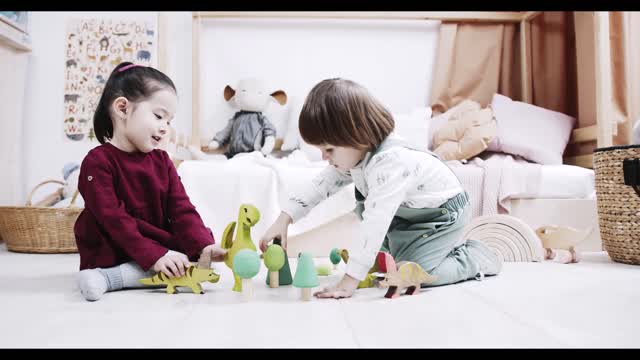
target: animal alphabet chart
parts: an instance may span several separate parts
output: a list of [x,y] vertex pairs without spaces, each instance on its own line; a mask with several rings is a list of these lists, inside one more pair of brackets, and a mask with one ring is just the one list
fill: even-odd
[[105,19],[74,19],[69,21],[66,34],[65,68],[64,109],[64,137],[70,141],[92,141],[96,139],[93,129],[93,115],[101,95],[104,86],[112,70],[121,62],[127,61],[146,66],[153,66],[156,60],[157,35],[155,29],[156,23],[145,21]]

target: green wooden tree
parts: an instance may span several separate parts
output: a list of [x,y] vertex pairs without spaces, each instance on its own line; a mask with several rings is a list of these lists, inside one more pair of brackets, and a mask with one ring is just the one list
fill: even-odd
[[301,288],[302,300],[307,301],[311,300],[311,290],[319,285],[317,273],[311,255],[308,253],[303,252],[299,256],[293,283],[295,287]]
[[251,280],[259,271],[260,267],[260,257],[256,252],[249,249],[243,249],[236,253],[233,259],[233,270],[242,280],[242,292],[248,300],[252,297],[252,292],[253,292]]
[[279,286],[279,270],[284,266],[285,262],[285,253],[281,246],[276,244],[271,244],[267,249],[264,254],[264,262],[269,271],[268,276],[270,280],[269,284],[271,288],[275,288]]
[[[278,274],[279,286],[288,285],[292,285],[293,280],[286,251],[283,249],[284,253],[284,257],[285,261],[283,267],[279,270]],[[281,239],[274,239],[273,244],[281,246]],[[268,271],[266,279],[266,284],[270,286],[270,277]]]

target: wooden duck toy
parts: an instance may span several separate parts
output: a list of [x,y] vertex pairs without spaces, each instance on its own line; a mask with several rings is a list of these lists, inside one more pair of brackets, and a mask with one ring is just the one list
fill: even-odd
[[537,228],[536,233],[541,240],[545,252],[545,259],[554,259],[557,255],[554,249],[560,249],[567,250],[571,253],[571,258],[562,262],[567,263],[576,263],[580,260],[577,251],[576,253],[575,247],[589,236],[593,230],[593,227],[583,231],[571,227],[554,225],[548,225]]

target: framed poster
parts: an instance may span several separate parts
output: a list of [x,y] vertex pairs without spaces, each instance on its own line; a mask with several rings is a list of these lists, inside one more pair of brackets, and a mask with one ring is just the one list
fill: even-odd
[[141,65],[154,66],[156,61],[157,35],[155,29],[156,24],[148,21],[103,19],[74,19],[69,21],[66,34],[64,103],[64,137],[70,141],[97,141],[93,129],[93,116],[104,86],[112,70],[121,62],[128,61]]

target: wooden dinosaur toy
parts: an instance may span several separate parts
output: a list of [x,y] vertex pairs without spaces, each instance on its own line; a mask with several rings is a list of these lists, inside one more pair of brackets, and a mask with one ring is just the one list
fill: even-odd
[[434,282],[437,278],[423,270],[421,266],[414,262],[402,261],[397,264],[397,270],[396,270],[389,266],[386,270],[387,270],[384,280],[380,281],[380,286],[389,288],[385,296],[387,298],[395,298],[399,297],[402,290],[406,288],[405,294],[410,295],[414,295],[418,293],[422,284],[429,284]]
[[234,270],[233,265],[233,258],[240,250],[247,249],[257,252],[257,249],[251,237],[251,228],[260,220],[260,213],[256,207],[250,204],[241,204],[238,216],[238,227],[234,240],[233,236],[236,225],[235,221],[230,222],[225,229],[223,233],[221,247],[229,250],[225,256],[224,263],[233,271],[234,279],[234,285],[232,290],[238,292],[242,292],[242,280]]
[[168,294],[175,294],[177,286],[190,287],[193,293],[204,294],[204,292],[200,284],[202,282],[208,281],[212,283],[215,283],[219,281],[220,277],[211,267],[211,262],[207,254],[202,254],[200,258],[197,266],[191,265],[186,271],[185,276],[170,278],[161,272],[149,278],[145,278],[138,280],[145,285],[167,285],[166,290]]
[[559,249],[568,250],[571,255],[570,259],[563,261],[565,263],[576,263],[580,260],[577,251],[576,253],[575,247],[589,236],[593,230],[593,226],[583,232],[574,228],[564,226],[552,225],[539,227],[535,232],[540,239],[545,250],[545,259],[554,259],[557,255],[554,249]]

